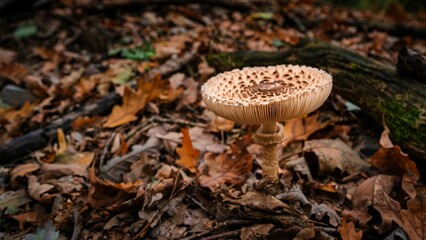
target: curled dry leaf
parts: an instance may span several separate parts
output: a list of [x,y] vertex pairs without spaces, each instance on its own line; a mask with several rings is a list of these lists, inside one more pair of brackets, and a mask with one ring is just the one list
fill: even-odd
[[336,227],[340,224],[340,218],[336,212],[328,206],[326,204],[320,203],[322,204],[314,204],[311,210],[310,215],[312,216],[314,215],[316,220],[318,220],[322,221],[327,214],[328,217],[328,223],[333,226]]
[[5,192],[0,195],[0,209],[3,213],[4,210],[4,214],[12,214],[16,213],[19,209],[19,207],[27,203],[32,201],[30,197],[29,197],[24,189],[21,189],[17,191],[9,191]]
[[367,223],[373,218],[368,212],[368,208],[372,207],[380,213],[382,221],[379,232],[383,232],[390,229],[393,221],[400,226],[403,226],[400,214],[401,208],[400,204],[389,196],[395,185],[397,178],[396,176],[383,175],[379,174],[366,180],[359,185],[353,196],[353,209],[349,215],[356,219],[358,219],[362,227],[367,227]]
[[224,131],[226,132],[231,130],[234,128],[235,122],[221,117],[216,115],[214,119],[210,122],[207,128],[207,131],[217,132]]
[[17,63],[13,63],[9,64],[4,64],[0,65],[0,76],[8,79],[12,81],[16,84],[20,84],[23,78],[27,75],[28,71],[27,67],[21,64]]
[[301,117],[292,119],[285,121],[284,131],[286,139],[284,143],[286,145],[294,141],[305,140],[313,133],[318,130],[323,128],[331,124],[331,120],[323,121],[319,121],[319,112],[307,117]]
[[176,161],[178,165],[188,169],[189,170],[194,173],[196,172],[196,168],[198,165],[198,163],[200,155],[200,151],[194,149],[192,143],[191,139],[189,135],[189,130],[186,128],[182,128],[181,131],[183,135],[182,140],[182,147],[180,148],[176,148],[176,151],[180,158],[180,159]]
[[249,227],[244,227],[241,229],[241,233],[240,236],[241,240],[250,240],[265,239],[269,236],[269,232],[274,228],[274,225],[272,224],[255,224]]
[[339,232],[342,239],[343,240],[361,240],[363,235],[363,234],[362,230],[356,231],[355,226],[353,222],[348,222],[346,218],[346,216],[344,216],[342,220],[342,224],[339,228]]
[[89,203],[96,208],[101,207],[109,206],[115,203],[125,201],[126,195],[130,192],[134,192],[139,185],[140,187],[141,181],[137,181],[133,183],[121,183],[117,184],[110,181],[104,180],[99,179],[96,175],[93,166],[90,170],[90,176],[89,199]]
[[3,64],[10,64],[12,62],[16,55],[16,52],[15,52],[11,50],[0,48],[0,65]]
[[408,210],[402,210],[401,215],[403,223],[403,227],[406,232],[411,240],[421,240],[426,239],[426,194],[423,192],[419,192],[415,198],[407,201],[408,206]]
[[390,131],[386,126],[381,136],[380,142],[381,148],[372,156],[370,160],[373,166],[377,167],[382,173],[387,174],[392,174],[402,176],[402,187],[407,194],[412,198],[416,197],[416,192],[414,188],[414,184],[419,180],[420,174],[418,170],[415,162],[409,159],[408,155],[403,153],[398,145],[393,145],[389,137]]
[[228,184],[239,184],[243,183],[245,179],[247,174],[251,171],[252,166],[253,156],[246,150],[246,146],[248,146],[251,141],[251,137],[245,137],[236,142],[236,145],[231,145],[229,149],[219,154],[215,154],[209,152],[204,155],[204,161],[208,168],[208,172],[200,177],[198,180],[202,186],[210,188],[213,191],[218,187],[225,183]]
[[36,163],[28,163],[24,164],[21,164],[17,166],[10,172],[11,182],[12,186],[15,187],[18,185],[17,178],[26,176],[27,174],[35,171],[39,169],[40,167],[40,165]]
[[339,139],[322,139],[316,140],[306,141],[303,150],[309,152],[314,152],[318,160],[320,173],[318,174],[333,173],[337,168],[340,172],[340,174],[348,173],[352,174],[357,172],[369,165],[365,161],[360,158],[359,154],[352,149],[341,140]]
[[244,194],[240,195],[237,193],[222,192],[220,195],[222,199],[222,203],[228,205],[230,210],[237,208],[241,208],[239,207],[243,206],[247,208],[245,210],[249,211],[251,209],[255,209],[267,211],[272,212],[278,211],[282,211],[287,214],[296,215],[296,216],[301,214],[295,210],[295,209],[272,196],[268,195],[258,192],[248,192]]
[[50,204],[52,203],[55,196],[55,194],[53,194],[47,193],[51,190],[54,189],[54,185],[48,184],[44,184],[39,182],[36,176],[32,175],[30,175],[28,179],[28,194],[34,199],[40,202]]
[[47,164],[42,164],[40,169],[41,171],[41,175],[44,179],[48,179],[59,178],[63,176],[68,176],[73,175],[80,176],[88,178],[89,176],[88,170],[85,166],[77,164],[67,164],[45,163]]
[[137,118],[136,113],[143,109],[147,103],[159,97],[164,90],[167,83],[158,76],[151,79],[146,79],[142,78],[138,79],[138,84],[137,91],[134,91],[127,86],[124,88],[122,105],[120,106],[118,105],[114,106],[112,111],[103,126],[108,128],[112,128],[126,124],[136,120]]

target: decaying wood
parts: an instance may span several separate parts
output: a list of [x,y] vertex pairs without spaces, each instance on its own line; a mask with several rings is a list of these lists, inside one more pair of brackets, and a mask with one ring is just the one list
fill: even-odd
[[424,85],[412,79],[398,75],[394,67],[386,65],[369,58],[348,50],[328,44],[315,42],[311,42],[296,47],[285,52],[256,52],[252,51],[214,54],[209,57],[211,64],[221,71],[237,67],[250,66],[262,66],[282,64],[298,64],[318,67],[327,71],[333,75],[333,89],[345,98],[358,105],[368,114],[380,123],[384,121],[391,130],[391,135],[396,142],[409,152],[412,158],[420,160],[426,164],[426,89]]
[[255,1],[251,0],[176,0],[172,1],[168,0],[78,0],[70,2],[74,6],[86,8],[109,8],[121,6],[140,4],[176,4],[193,3],[197,3],[215,5],[219,5],[229,7],[233,7],[241,9],[241,8],[245,9],[250,8],[252,3],[262,2],[266,3],[266,0],[259,0]]
[[348,21],[347,24],[350,25],[363,29],[371,31],[371,30],[375,30],[389,33],[390,35],[399,36],[410,36],[420,38],[426,38],[426,28],[422,27],[412,26],[402,23],[398,22],[399,23],[394,23],[374,21],[364,21],[358,20],[356,21]]
[[422,83],[426,83],[426,57],[415,51],[404,46],[399,52],[398,58],[397,69],[398,74],[405,76],[411,77],[418,81]]
[[1,159],[0,164],[4,164],[12,162],[14,159],[25,156],[38,149],[45,147],[51,139],[56,137],[58,128],[61,128],[64,132],[68,131],[71,127],[73,120],[81,116],[88,116],[103,115],[109,113],[112,107],[119,102],[120,98],[118,94],[114,93],[103,98],[99,101],[91,104],[85,105],[82,109],[69,113],[64,117],[56,120],[50,124],[42,128],[30,132],[22,136],[15,138],[0,146],[0,153]]
[[[57,129],[61,128],[65,132],[70,129],[73,121],[78,117],[87,116],[104,115],[109,113],[114,105],[119,103],[121,98],[117,93],[111,93],[98,101],[86,105],[76,111],[72,112],[44,127],[27,133],[19,137],[15,138],[0,146],[0,164],[7,164],[18,158],[25,156],[33,152],[46,146],[52,139],[56,138],[57,133]],[[183,66],[189,63],[196,58],[197,55],[195,50],[183,54],[180,58],[175,58],[167,60],[164,64],[152,70],[148,73],[148,77],[152,77],[156,75],[169,75],[179,70]]]

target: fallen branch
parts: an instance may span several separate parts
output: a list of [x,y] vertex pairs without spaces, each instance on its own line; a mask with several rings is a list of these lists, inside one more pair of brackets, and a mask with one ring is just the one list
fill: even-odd
[[251,8],[252,3],[257,2],[265,2],[267,1],[256,0],[258,1],[248,0],[176,0],[172,1],[168,0],[90,0],[86,1],[73,1],[68,4],[76,7],[89,8],[94,8],[98,9],[111,8],[121,6],[133,5],[138,4],[176,4],[195,3],[215,5],[223,6],[241,9],[246,9]]
[[349,21],[345,23],[347,24],[361,29],[365,29],[370,31],[375,30],[379,31],[386,32],[391,35],[396,36],[410,36],[420,38],[426,38],[426,28],[407,25],[399,22],[397,23],[382,22],[374,21],[357,20],[353,21]]
[[252,51],[229,53],[222,53],[209,56],[210,63],[218,69],[223,71],[231,68],[247,66],[262,66],[282,64],[296,64],[307,65],[321,68],[333,74],[333,90],[340,94],[346,99],[358,105],[374,119],[380,123],[384,121],[391,130],[392,138],[410,153],[410,156],[426,164],[426,89],[423,84],[406,77],[400,76],[396,74],[395,68],[348,50],[328,44],[316,42],[312,42],[296,47],[285,52],[256,52]]
[[[86,116],[105,115],[111,112],[112,107],[120,102],[120,96],[114,92],[96,102],[88,104],[76,111],[72,112],[44,127],[27,133],[19,137],[15,138],[0,146],[0,153],[1,159],[0,164],[7,164],[18,158],[23,157],[33,152],[46,146],[51,140],[56,138],[57,133],[57,129],[61,128],[66,133],[71,127],[72,122],[79,117]],[[196,58],[197,55],[195,49],[193,51],[186,53],[179,58],[168,59],[164,64],[152,70],[148,73],[148,76],[163,75],[163,76],[172,74]]]

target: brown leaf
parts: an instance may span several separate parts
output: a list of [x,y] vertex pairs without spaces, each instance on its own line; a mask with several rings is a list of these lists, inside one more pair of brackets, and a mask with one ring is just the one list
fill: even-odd
[[364,168],[368,165],[365,161],[360,158],[358,153],[356,152],[342,141],[339,139],[322,139],[318,140],[314,140],[306,141],[303,150],[306,151],[314,152],[318,159],[320,174],[329,173],[333,173],[336,169],[340,170],[340,174],[347,173],[351,174],[359,171]]
[[426,239],[426,194],[423,192],[419,192],[415,199],[407,200],[408,210],[401,210],[401,216],[403,223],[403,227],[406,232],[411,240],[421,240]]
[[339,228],[339,232],[342,239],[343,240],[361,240],[363,235],[363,234],[362,230],[358,231],[356,231],[355,226],[353,222],[347,222],[346,216],[344,216],[342,220],[342,224]]
[[255,224],[249,227],[243,227],[241,230],[240,239],[243,240],[252,240],[265,239],[269,236],[269,232],[274,228],[274,225],[272,224]]
[[74,120],[72,124],[72,129],[75,130],[81,130],[86,129],[90,127],[100,127],[100,124],[103,118],[100,116],[94,116],[92,117],[79,117]]
[[214,119],[210,122],[207,128],[207,131],[217,132],[224,131],[226,132],[232,130],[235,124],[235,122],[221,117],[216,115]]
[[5,64],[10,64],[12,62],[16,55],[16,52],[15,52],[11,50],[0,48],[0,65]]
[[243,206],[247,208],[247,210],[254,209],[262,210],[272,212],[277,211],[283,211],[286,213],[295,214],[299,214],[290,206],[274,197],[270,195],[266,195],[262,193],[258,192],[248,192],[239,196],[235,193],[229,193],[223,192],[225,193],[221,193],[222,200],[222,204],[228,205],[231,210],[235,208],[239,208]]
[[38,181],[36,176],[32,175],[31,174],[28,178],[28,194],[34,199],[40,202],[50,204],[52,203],[55,196],[55,194],[53,194],[47,193],[54,188],[54,186],[50,184],[45,184],[41,183]]
[[115,203],[125,201],[126,197],[125,197],[128,193],[133,191],[137,187],[132,183],[125,183],[119,184],[113,183],[109,181],[105,181],[98,178],[95,173],[94,167],[91,167],[90,171],[90,175],[89,180],[90,178],[89,197],[89,202],[92,206],[96,207],[102,207],[111,205]]
[[408,155],[403,153],[398,145],[393,145],[389,137],[390,131],[386,126],[380,140],[381,148],[372,156],[370,160],[373,166],[377,167],[382,173],[402,176],[402,187],[407,194],[412,198],[416,197],[416,192],[414,188],[414,184],[419,180],[420,174],[418,170],[415,162],[409,159]]
[[22,231],[23,230],[25,229],[25,225],[26,223],[30,223],[33,225],[38,225],[36,224],[42,221],[42,220],[38,213],[33,211],[29,212],[20,213],[12,216],[11,217],[19,222],[19,227]]
[[151,101],[159,97],[161,93],[165,91],[165,87],[166,81],[163,80],[158,76],[148,80],[141,78],[138,81],[138,86],[136,92],[131,89],[127,86],[125,86],[123,96],[123,101],[121,106],[116,105],[113,109],[106,122],[103,126],[108,128],[112,128],[126,124],[133,121],[137,120],[136,114],[145,107],[146,103]]
[[200,177],[199,180],[201,186],[207,187],[214,191],[218,187],[225,183],[228,184],[239,184],[243,183],[246,177],[246,174],[250,172],[253,158],[247,151],[242,155],[235,154],[235,151],[228,152],[226,151],[219,154],[209,153],[204,154],[204,161],[209,168],[208,172]]
[[400,204],[389,196],[394,187],[397,177],[393,176],[379,174],[366,180],[360,184],[353,195],[353,209],[350,213],[351,216],[359,220],[361,226],[365,228],[372,217],[368,212],[368,208],[372,207],[380,213],[382,221],[379,232],[383,232],[390,229],[393,221],[400,226],[403,226],[400,214],[401,208]]
[[137,120],[136,113],[144,107],[147,99],[142,98],[135,92],[126,86],[123,95],[123,102],[121,106],[114,106],[112,112],[107,119],[103,126],[107,128],[112,128],[126,124],[133,121]]
[[32,199],[28,196],[26,191],[24,190],[26,189],[20,189],[16,191],[8,191],[1,194],[0,195],[0,210],[5,214],[10,215],[8,214],[13,214],[19,211],[19,207],[26,204],[27,203],[32,201]]
[[11,182],[12,186],[15,187],[18,185],[17,182],[17,178],[26,176],[27,174],[35,171],[39,169],[40,167],[40,165],[36,163],[24,163],[26,164],[21,164],[17,166],[10,172]]
[[185,168],[186,168],[192,172],[196,173],[196,168],[198,165],[198,163],[200,155],[200,151],[194,149],[192,143],[191,139],[189,135],[189,130],[186,128],[182,128],[181,131],[183,135],[182,142],[182,147],[180,148],[176,148],[176,151],[180,158],[180,159],[175,162],[179,165]]
[[10,64],[6,64],[0,65],[0,76],[1,76],[8,79],[12,81],[16,84],[20,84],[22,79],[27,75],[28,71],[27,67],[24,66],[24,65],[17,63],[12,63]]
[[312,115],[307,117],[300,117],[285,121],[284,131],[286,139],[285,143],[286,145],[294,141],[305,140],[313,133],[318,130],[323,128],[330,124],[330,121],[319,122],[318,119],[319,115],[320,114],[316,113]]
[[28,117],[32,114],[33,109],[35,105],[36,104],[31,104],[28,102],[27,102],[18,110],[13,110],[1,112],[0,110],[0,120],[3,119],[11,123],[13,123],[17,121],[19,121],[19,119],[24,119]]

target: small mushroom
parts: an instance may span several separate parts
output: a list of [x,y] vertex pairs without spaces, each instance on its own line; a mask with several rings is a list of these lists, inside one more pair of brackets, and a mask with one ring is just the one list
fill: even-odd
[[266,67],[248,67],[241,69],[237,69],[219,74],[209,79],[201,88],[202,97],[208,109],[221,117],[241,123],[254,124],[262,124],[255,136],[255,141],[263,146],[262,163],[262,181],[273,182],[278,182],[278,157],[277,150],[278,144],[284,140],[283,127],[278,122],[304,115],[315,110],[322,105],[329,95],[332,88],[332,76],[322,70],[306,66],[288,65],[279,65]]

